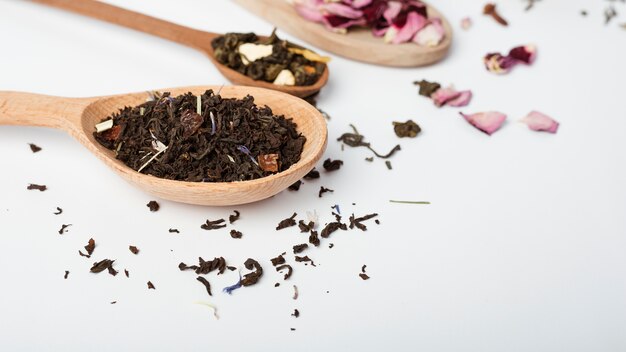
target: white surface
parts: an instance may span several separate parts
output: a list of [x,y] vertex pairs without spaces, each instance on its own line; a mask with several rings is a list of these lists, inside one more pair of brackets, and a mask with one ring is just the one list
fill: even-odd
[[[607,1],[540,1],[532,11],[525,14],[521,0],[497,4],[512,26],[504,29],[480,14],[484,1],[436,1],[455,27],[455,41],[449,57],[438,65],[417,69],[382,68],[335,58],[331,64],[331,80],[318,101],[331,116],[327,157],[344,159],[342,170],[305,184],[299,192],[284,192],[270,200],[237,208],[243,215],[235,227],[245,233],[242,240],[231,240],[228,229],[208,232],[198,228],[205,220],[228,216],[232,208],[204,208],[161,201],[161,211],[151,214],[145,205],[152,197],[130,187],[65,133],[48,129],[0,126],[0,280],[0,351],[216,350],[251,351],[626,351],[626,158],[624,95],[626,32],[616,25],[625,21],[626,6],[615,4],[622,17],[605,27],[601,13]],[[0,1],[0,88],[66,96],[93,96],[177,86],[224,83],[223,79],[200,52],[126,29],[22,1]],[[273,231],[277,222],[297,210],[300,218],[313,208],[328,222],[332,204],[339,204],[344,215],[380,212],[381,226],[370,223],[368,232],[337,232],[319,248],[305,252],[320,265],[316,268],[294,263],[294,277],[277,288],[272,287],[283,279],[270,265],[268,259],[307,239],[295,229]],[[227,1],[115,1],[149,14],[205,30],[271,32],[271,26]],[[435,108],[410,82],[423,78],[474,90],[474,100],[464,111],[500,110],[510,117],[502,130],[488,138],[462,120],[456,108]],[[178,272],[177,263],[222,256],[237,266],[249,257],[259,259],[266,272],[260,284],[225,296],[220,289],[237,281],[235,273],[208,276],[215,294],[210,300],[192,272]],[[535,43],[540,53],[532,67],[518,67],[506,77],[486,73],[480,58],[489,51],[503,51],[524,43]],[[382,161],[366,163],[367,150],[345,148],[343,152],[335,140],[351,122],[380,150],[387,150],[399,142],[403,150],[392,159],[393,171],[388,171]],[[98,244],[93,259],[114,258],[118,269],[129,268],[131,279],[87,272],[93,261],[77,255],[92,235]],[[535,108],[562,122],[558,135],[535,133],[515,121]],[[390,121],[412,118],[422,126],[424,132],[415,140],[397,140]],[[389,205],[388,199],[429,200],[431,205]],[[210,310],[194,301],[209,301],[218,306],[221,319],[215,321]],[[466,33],[459,28],[460,18],[470,15],[475,25]],[[24,189],[29,182],[47,184],[50,189],[43,193]],[[317,198],[320,184],[335,189],[335,193]],[[372,279],[365,282],[357,276],[363,263]],[[63,222],[74,224],[63,237],[56,233]],[[293,302],[291,284],[298,284],[301,298]],[[27,145],[31,141],[44,149],[33,155]],[[137,257],[126,248],[132,244],[141,248]],[[61,216],[51,215],[58,205],[65,210]],[[170,226],[182,230],[180,235],[167,233]],[[295,307],[302,313],[298,320],[290,316]],[[153,281],[157,289],[148,291],[146,281]],[[581,18],[579,10],[586,9],[590,16]],[[63,281],[64,269],[72,273]]]

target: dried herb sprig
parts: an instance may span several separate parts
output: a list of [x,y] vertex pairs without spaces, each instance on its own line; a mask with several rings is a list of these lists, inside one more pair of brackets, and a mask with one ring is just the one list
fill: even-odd
[[354,125],[350,124],[350,126],[353,130],[353,133],[345,133],[338,138],[337,141],[340,141],[347,145],[351,147],[366,147],[375,154],[378,158],[386,159],[394,155],[397,151],[401,150],[400,145],[396,145],[391,151],[384,155],[380,154],[373,149],[369,143],[364,142],[365,137],[359,133]]

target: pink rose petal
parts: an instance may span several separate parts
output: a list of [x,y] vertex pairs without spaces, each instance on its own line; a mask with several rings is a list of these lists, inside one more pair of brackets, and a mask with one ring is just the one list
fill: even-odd
[[460,113],[468,122],[478,129],[489,135],[490,135],[499,129],[506,119],[506,115],[499,112],[490,111],[488,112],[484,112],[467,115],[462,113]]
[[389,23],[393,23],[394,19],[397,17],[402,9],[402,5],[400,2],[396,1],[389,1],[387,5],[388,5],[387,9],[384,11],[383,16],[385,20]]
[[395,36],[391,41],[393,44],[397,44],[406,42],[411,40],[417,32],[425,26],[427,22],[425,18],[414,12],[412,12],[407,15],[407,20],[404,26],[398,30]]
[[441,88],[436,91],[431,95],[431,99],[432,99],[436,106],[440,107],[444,105],[449,101],[453,100],[460,97],[461,93],[457,91],[450,87],[446,88]]
[[432,19],[430,24],[427,25],[417,32],[417,33],[413,39],[413,41],[419,45],[432,47],[436,46],[443,40],[445,32],[440,20],[438,19]]
[[521,119],[520,122],[525,123],[531,130],[538,131],[543,131],[551,133],[556,133],[559,127],[559,123],[550,117],[542,113],[535,111],[531,111],[528,115]]
[[504,56],[499,53],[489,53],[483,58],[486,69],[489,71],[498,74],[508,73],[513,67],[519,63],[530,64],[534,61],[537,51],[535,47],[531,45],[524,46],[521,46],[511,49],[508,55]]
[[360,19],[363,15],[362,11],[353,9],[352,7],[340,3],[333,2],[327,3],[319,7],[328,14],[330,14],[350,19]]
[[468,90],[464,91],[461,91],[459,96],[458,97],[453,99],[446,102],[446,105],[456,107],[463,107],[469,104],[470,101],[472,97],[472,92]]

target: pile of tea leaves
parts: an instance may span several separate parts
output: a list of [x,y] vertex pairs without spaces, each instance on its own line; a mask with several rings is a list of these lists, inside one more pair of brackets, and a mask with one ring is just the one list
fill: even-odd
[[306,86],[315,84],[326,69],[326,63],[331,59],[319,55],[310,50],[281,39],[273,32],[269,38],[259,38],[255,33],[228,33],[213,40],[211,44],[214,50],[214,54],[217,61],[255,80],[260,80],[279,85]]
[[194,182],[226,182],[250,180],[267,176],[287,169],[299,160],[306,140],[297,130],[297,125],[290,119],[274,115],[269,107],[258,107],[251,96],[240,99],[225,99],[209,90],[198,97],[190,93],[174,97],[167,93],[153,93],[153,99],[136,107],[125,107],[96,126],[95,139],[107,148],[115,151],[117,158],[132,169],[161,178]]

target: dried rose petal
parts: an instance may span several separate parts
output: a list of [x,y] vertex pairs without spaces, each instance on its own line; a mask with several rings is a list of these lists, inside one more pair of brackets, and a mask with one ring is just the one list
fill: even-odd
[[390,42],[394,44],[398,44],[410,41],[427,23],[426,19],[420,15],[414,12],[408,13],[407,19],[403,27],[397,27],[394,25],[391,26],[387,32],[384,38],[385,42]]
[[506,119],[506,115],[502,113],[493,111],[484,112],[467,115],[461,112],[460,114],[471,124],[475,127],[489,135],[490,135],[499,129]]
[[538,131],[543,131],[551,133],[556,133],[559,127],[559,123],[550,117],[544,114],[537,111],[531,111],[528,115],[521,119],[520,122],[525,123],[531,130]]
[[279,167],[278,162],[278,154],[262,154],[258,156],[258,160],[260,168],[264,171],[271,172],[278,172]]
[[526,64],[531,64],[536,57],[537,51],[535,45],[528,45],[524,46],[521,46],[511,49],[508,56],[513,58]]
[[468,30],[472,25],[472,21],[470,17],[464,17],[461,21],[461,28],[464,30]]
[[444,39],[445,32],[440,19],[432,19],[429,24],[424,27],[419,31],[417,33],[413,39],[413,42],[417,43],[418,45],[432,47],[436,46]]
[[450,100],[446,102],[446,105],[456,107],[463,107],[469,104],[470,101],[472,97],[472,92],[468,90],[463,91],[459,92],[460,94],[457,98]]

